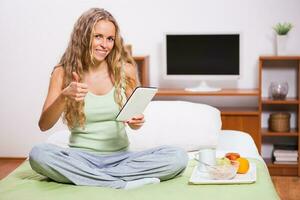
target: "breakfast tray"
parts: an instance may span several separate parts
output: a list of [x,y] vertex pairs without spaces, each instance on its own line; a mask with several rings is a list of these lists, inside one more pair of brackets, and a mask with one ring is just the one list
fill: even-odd
[[249,171],[245,174],[237,174],[233,179],[227,180],[219,180],[211,179],[208,174],[209,173],[200,172],[197,170],[197,166],[194,167],[192,174],[189,181],[189,184],[247,184],[256,182],[256,166],[254,163],[250,163]]

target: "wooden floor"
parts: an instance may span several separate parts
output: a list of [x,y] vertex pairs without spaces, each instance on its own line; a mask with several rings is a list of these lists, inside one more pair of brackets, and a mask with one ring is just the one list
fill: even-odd
[[24,162],[25,158],[0,158],[0,180],[2,179],[16,168],[23,162]]
[[278,193],[282,200],[300,200],[300,177],[296,177],[280,176],[272,176],[272,179],[276,189]]
[[[282,200],[299,200],[300,198],[300,177],[291,177],[277,176],[273,176],[272,179],[276,189],[278,193]],[[25,160],[21,158],[17,159],[10,159],[0,158],[0,180],[2,179],[20,165],[20,164]]]

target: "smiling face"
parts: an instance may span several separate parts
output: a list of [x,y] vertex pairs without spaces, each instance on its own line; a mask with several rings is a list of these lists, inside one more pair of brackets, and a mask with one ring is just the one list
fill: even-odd
[[92,55],[93,59],[97,62],[100,62],[104,60],[111,51],[113,49],[115,40],[116,30],[115,25],[111,22],[107,20],[100,20],[95,24],[94,29],[92,36]]

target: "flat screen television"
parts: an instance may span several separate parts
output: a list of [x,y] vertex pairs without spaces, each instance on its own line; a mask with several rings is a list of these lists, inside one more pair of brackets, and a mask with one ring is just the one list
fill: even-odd
[[200,84],[199,87],[191,88],[187,88],[187,90],[198,91],[216,91],[221,89],[208,87],[205,81],[212,80],[230,80],[237,79],[240,74],[240,34],[236,34],[165,34],[165,61],[164,74],[166,79],[189,80],[199,80]]

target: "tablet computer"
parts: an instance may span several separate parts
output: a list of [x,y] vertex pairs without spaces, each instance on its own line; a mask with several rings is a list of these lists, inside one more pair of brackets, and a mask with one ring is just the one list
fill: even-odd
[[128,120],[137,115],[142,114],[147,106],[155,95],[158,89],[154,87],[137,87],[133,92],[124,105],[118,114],[116,118],[116,121],[124,121]]

